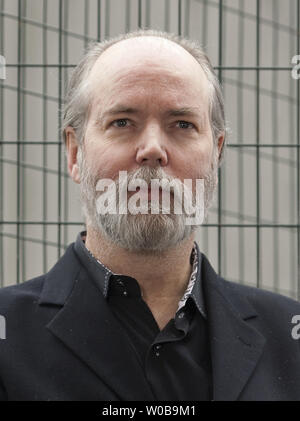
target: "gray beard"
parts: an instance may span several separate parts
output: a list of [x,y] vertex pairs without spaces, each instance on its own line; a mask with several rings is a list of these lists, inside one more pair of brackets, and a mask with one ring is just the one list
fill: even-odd
[[[100,175],[95,176],[86,165],[86,161],[80,148],[78,152],[78,162],[81,182],[80,185],[80,196],[83,214],[86,219],[86,224],[96,231],[105,236],[107,240],[125,249],[136,253],[145,254],[157,254],[164,250],[175,246],[179,243],[189,238],[193,232],[197,229],[197,225],[187,225],[186,220],[188,216],[184,211],[182,214],[176,214],[171,211],[170,214],[140,214],[134,215],[129,213],[125,214],[102,214],[97,212],[96,201],[100,194],[96,190],[96,185]],[[211,165],[209,173],[202,177],[204,180],[204,219],[206,219],[209,208],[213,201],[217,183],[217,155],[214,153],[215,158]],[[128,172],[127,176],[128,182],[136,178],[140,178],[150,184],[151,179],[160,179],[164,178],[171,181],[175,178],[169,176],[163,171],[161,167],[155,168],[144,166],[133,172]],[[118,180],[115,179],[118,199],[120,186]],[[195,204],[195,198],[193,193],[193,204]],[[149,212],[152,206],[149,202]],[[119,205],[117,198],[117,207]]]

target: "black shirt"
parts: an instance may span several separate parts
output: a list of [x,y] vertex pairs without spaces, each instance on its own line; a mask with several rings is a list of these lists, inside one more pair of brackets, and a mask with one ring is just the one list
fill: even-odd
[[96,284],[107,300],[112,311],[127,337],[150,385],[153,392],[153,398],[159,400],[210,400],[212,395],[212,378],[208,335],[203,293],[201,285],[201,254],[195,241],[191,259],[193,268],[190,280],[186,291],[179,303],[175,317],[170,320],[164,328],[160,330],[154,318],[150,309],[142,297],[138,282],[133,277],[113,273],[91,254],[84,244],[86,232],[84,231],[78,234],[75,246],[75,251],[90,277]]

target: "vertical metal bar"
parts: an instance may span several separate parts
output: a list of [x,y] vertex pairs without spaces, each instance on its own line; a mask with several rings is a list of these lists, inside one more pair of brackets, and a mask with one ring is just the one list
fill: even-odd
[[256,73],[256,144],[257,142],[256,151],[256,242],[257,246],[256,259],[256,284],[259,289],[260,285],[260,152],[259,148],[260,138],[260,73],[259,69],[260,63],[260,0],[256,0],[256,64],[257,68]]
[[142,26],[142,0],[138,0],[138,28],[141,28]]
[[[296,127],[297,133],[297,146],[298,144],[297,151],[297,226],[297,250],[298,272],[298,277],[297,281],[298,285],[298,299],[300,302],[300,79],[298,79],[296,83],[297,83],[297,129]],[[300,55],[300,0],[297,0],[297,55]]]
[[[238,74],[237,101],[237,136],[243,144],[244,134],[244,93],[243,89],[244,75],[244,71],[239,71]],[[244,148],[242,147],[237,151],[238,157],[238,211],[239,213],[238,222],[242,223],[244,219],[244,204],[245,200],[244,175],[243,168],[244,170]],[[244,0],[239,0],[239,10],[242,14],[239,16],[238,37],[238,66],[243,66],[243,57],[245,46],[245,35],[244,19],[242,18],[244,11]],[[245,230],[239,228],[238,235],[238,265],[239,281],[244,284],[245,274],[245,264],[244,260],[245,254]]]
[[170,0],[165,0],[165,15],[164,28],[166,32],[169,32],[170,28],[170,21],[169,17],[170,13]]
[[130,31],[130,23],[131,7],[131,2],[130,0],[126,0],[126,4],[125,19],[125,31],[126,33]]
[[[16,253],[17,257],[16,262],[16,274],[17,278],[16,282],[18,283],[20,282],[20,142],[17,147],[17,224]],[[18,66],[17,75],[17,137],[18,143],[21,139],[21,66]],[[21,25],[22,25],[21,18],[21,0],[18,0],[18,63],[21,63],[21,44],[22,40]]]
[[[297,252],[292,252],[290,255],[290,271],[291,281],[292,297],[297,299]],[[288,138],[291,142],[295,141],[296,131],[295,109],[292,101],[289,101],[289,111]],[[291,194],[290,197],[290,221],[295,222],[297,218],[296,211],[297,213],[297,195]],[[292,29],[297,20],[296,13],[297,7],[297,3],[296,1],[290,4],[289,13],[289,18],[290,26]],[[291,184],[291,192],[297,192],[297,180],[295,176],[295,170],[293,165],[289,165],[289,180]],[[292,30],[289,37],[291,58],[295,54],[297,42],[295,35]],[[289,96],[291,100],[295,97],[295,81],[291,76],[289,79]],[[291,230],[289,243],[290,250],[295,250],[295,246],[293,234],[294,230]],[[289,159],[291,162],[295,160],[295,152],[294,148],[289,148]]]
[[[273,223],[280,223],[278,213],[279,199],[278,195],[279,179],[278,175],[279,175],[278,148],[273,148],[272,153],[272,175],[273,197]],[[278,87],[278,73],[274,71],[272,73],[272,130],[272,139],[275,144],[278,144],[278,97],[277,93]],[[272,28],[272,67],[278,66],[278,52],[279,38],[278,36],[279,32],[277,28],[279,15],[278,10],[278,0],[274,0],[272,11],[272,19],[273,23]],[[273,247],[274,291],[279,293],[279,231],[278,233],[279,228],[275,228],[273,231],[274,236]]]
[[[219,185],[218,194],[218,273],[221,274],[221,263],[222,253],[221,249],[222,245],[222,231],[221,227],[222,221],[222,186],[221,171],[219,167],[218,172]],[[218,75],[220,83],[222,83],[222,71],[221,67],[223,63],[223,54],[222,56],[223,40],[222,38],[223,34],[223,0],[219,0],[219,47],[218,56],[219,70]]]
[[[25,232],[26,232],[28,228],[22,224],[20,226],[20,246],[22,243],[21,264],[22,264],[21,279],[24,281],[26,278],[26,260],[25,243],[24,239],[26,238]],[[26,186],[25,179],[26,175],[25,170],[25,165],[20,169],[21,175],[21,182],[22,186],[19,193],[20,195],[20,206],[21,219],[23,222],[25,218],[24,211],[24,206],[27,195],[26,194]],[[25,95],[23,92],[21,96],[22,123],[21,136],[23,140],[26,135],[26,112]],[[26,57],[26,24],[24,24],[22,33],[22,47],[21,45],[22,52],[21,61],[24,62]],[[22,88],[26,89],[26,67],[22,67],[21,78],[22,82]],[[26,151],[24,145],[20,145],[21,161],[24,162],[26,161],[25,156]],[[27,0],[23,0],[22,4],[23,8],[22,12],[22,16],[26,18],[26,8]]]
[[182,1],[180,0],[178,0],[178,35],[182,36],[182,23],[181,25],[182,19]]
[[[3,226],[1,222],[0,227],[0,287],[4,287],[4,260],[3,256],[4,252]],[[0,220],[3,221],[4,219],[4,196],[3,198],[4,190],[3,188],[4,184],[4,166],[2,160],[0,160],[0,196],[1,200],[0,209]],[[3,56],[5,51],[4,44],[5,46],[4,37],[4,18],[1,13],[0,20],[0,27],[1,31],[0,44],[0,51]],[[3,87],[4,81],[0,78],[0,109],[3,110],[4,108],[4,91]],[[0,116],[0,139],[4,141],[4,124],[3,111],[1,111]],[[0,144],[0,156],[2,156],[4,151],[4,145]],[[1,0],[0,3],[1,10],[4,10],[4,5],[5,1]]]
[[[58,234],[57,232],[58,238],[58,259],[61,255],[61,196],[62,198],[61,177],[62,154],[61,147],[62,145],[60,141],[58,147]],[[62,66],[59,66],[58,73],[58,134],[58,140],[60,140],[60,132],[59,128],[61,127],[61,120],[62,98]],[[59,39],[58,52],[59,64],[62,65],[62,41],[63,19],[63,1],[59,0]]]
[[97,3],[97,41],[100,42],[101,40],[101,8],[101,0],[98,0]]
[[[42,34],[43,50],[42,54],[43,54],[43,91],[43,137],[44,143],[47,139],[47,127],[48,105],[46,97],[47,91],[47,31],[46,27],[47,23],[47,0],[43,0],[43,30]],[[48,146],[44,144],[43,149],[43,221],[47,221],[48,217],[47,216],[47,173],[46,169],[48,166],[47,158]],[[46,243],[47,235],[47,227],[45,223],[43,226],[43,273],[46,273],[47,269],[47,247]]]

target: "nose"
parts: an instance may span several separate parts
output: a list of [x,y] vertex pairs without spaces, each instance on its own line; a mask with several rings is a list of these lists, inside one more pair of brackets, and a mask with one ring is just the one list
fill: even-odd
[[168,162],[168,156],[165,148],[164,141],[164,135],[159,125],[149,125],[143,132],[140,137],[136,154],[136,160],[139,165],[143,165],[145,164],[151,167],[166,166]]

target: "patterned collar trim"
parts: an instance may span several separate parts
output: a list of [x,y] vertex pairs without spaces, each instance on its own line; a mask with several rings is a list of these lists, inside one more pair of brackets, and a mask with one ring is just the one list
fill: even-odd
[[185,305],[188,298],[190,297],[196,281],[196,277],[198,268],[198,257],[197,248],[195,244],[194,244],[193,248],[192,253],[193,264],[192,271],[187,288],[181,299],[178,304],[178,307],[176,313]]
[[[195,303],[202,315],[206,318],[206,314],[204,309],[204,305],[202,293],[200,285],[197,285],[201,282],[200,275],[200,266],[198,248],[195,241],[191,254],[191,258],[192,270],[188,284],[185,292],[179,302],[176,313],[178,313],[185,305],[189,297],[193,298]],[[111,275],[117,275],[122,276],[122,274],[117,274],[113,272],[108,268],[99,260],[97,259],[85,245],[86,231],[81,231],[78,236],[78,239],[80,243],[79,247],[84,251],[85,250],[84,254],[88,256],[90,261],[95,265],[96,264],[105,276],[105,282],[104,289],[101,290],[106,298],[107,295],[109,279]]]

